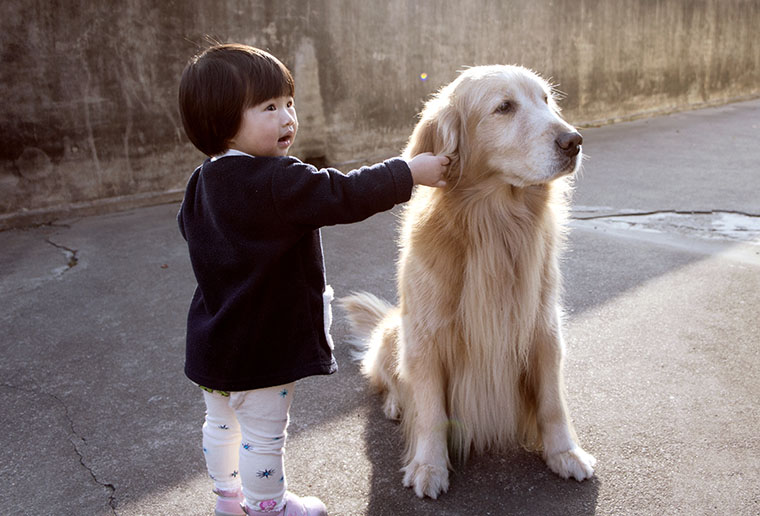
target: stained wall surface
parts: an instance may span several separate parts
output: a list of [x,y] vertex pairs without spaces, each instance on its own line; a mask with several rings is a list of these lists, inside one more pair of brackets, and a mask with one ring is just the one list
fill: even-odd
[[566,96],[562,104],[566,118],[577,125],[592,125],[760,96],[760,2],[748,0],[469,0],[390,0],[382,2],[339,0],[235,0],[90,2],[6,0],[0,8],[0,227],[45,221],[67,213],[97,211],[179,197],[188,176],[203,157],[184,137],[176,101],[178,79],[187,60],[209,44],[209,40],[242,42],[268,49],[292,68],[296,82],[296,100],[301,128],[293,153],[302,158],[344,167],[391,156],[401,149],[426,98],[467,66],[498,63],[523,64],[551,79]]

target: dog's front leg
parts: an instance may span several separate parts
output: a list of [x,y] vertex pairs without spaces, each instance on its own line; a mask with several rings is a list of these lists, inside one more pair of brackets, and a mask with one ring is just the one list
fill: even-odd
[[447,491],[448,483],[447,419],[445,412],[443,396],[443,386],[439,378],[434,374],[417,377],[413,384],[413,396],[415,412],[411,430],[412,435],[409,436],[411,448],[409,452],[410,461],[403,469],[405,486],[414,488],[416,495],[421,498],[425,496],[436,499],[441,492]]
[[574,477],[578,482],[593,476],[596,459],[585,451],[577,444],[575,435],[564,398],[564,388],[562,374],[562,365],[564,346],[558,316],[556,326],[549,328],[538,337],[536,344],[535,366],[538,372],[536,390],[538,406],[537,415],[538,425],[542,441],[544,458],[549,468],[563,478]]
[[[449,483],[448,476],[449,465],[447,443],[447,417],[445,409],[445,385],[440,364],[431,351],[435,348],[433,342],[424,342],[422,347],[413,342],[406,342],[414,350],[405,354],[405,366],[402,374],[408,395],[411,399],[413,408],[412,413],[404,416],[414,418],[407,423],[408,452],[407,457],[408,463],[403,469],[405,486],[414,488],[416,494],[421,498],[425,496],[436,499],[440,493],[447,491]],[[428,353],[420,352],[424,348]]]

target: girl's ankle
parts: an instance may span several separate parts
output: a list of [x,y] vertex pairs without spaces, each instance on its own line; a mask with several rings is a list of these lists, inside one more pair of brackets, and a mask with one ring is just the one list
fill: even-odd
[[225,490],[214,488],[213,493],[220,497],[231,498],[236,498],[242,496],[242,489],[240,488],[235,489],[231,490]]
[[245,516],[241,505],[244,499],[241,489],[233,490],[222,490],[214,488],[213,492],[217,495],[215,510],[215,516]]

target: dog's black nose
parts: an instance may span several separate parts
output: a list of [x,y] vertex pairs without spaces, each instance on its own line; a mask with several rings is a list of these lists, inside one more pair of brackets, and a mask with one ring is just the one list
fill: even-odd
[[563,154],[569,157],[576,156],[579,152],[583,139],[580,133],[574,131],[561,134],[555,139],[555,143]]

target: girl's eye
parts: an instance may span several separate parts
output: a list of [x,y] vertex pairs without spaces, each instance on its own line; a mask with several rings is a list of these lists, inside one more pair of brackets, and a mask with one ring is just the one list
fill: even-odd
[[548,103],[548,95],[546,94],[545,93],[544,98],[545,103],[549,104]]
[[288,108],[290,108],[294,106],[294,102],[293,101],[289,101],[287,105]]
[[266,110],[270,111],[274,111],[276,110],[276,106],[273,104],[271,104],[267,106]]
[[516,109],[516,105],[513,101],[505,100],[496,108],[496,112],[501,113],[510,113],[515,111]]

